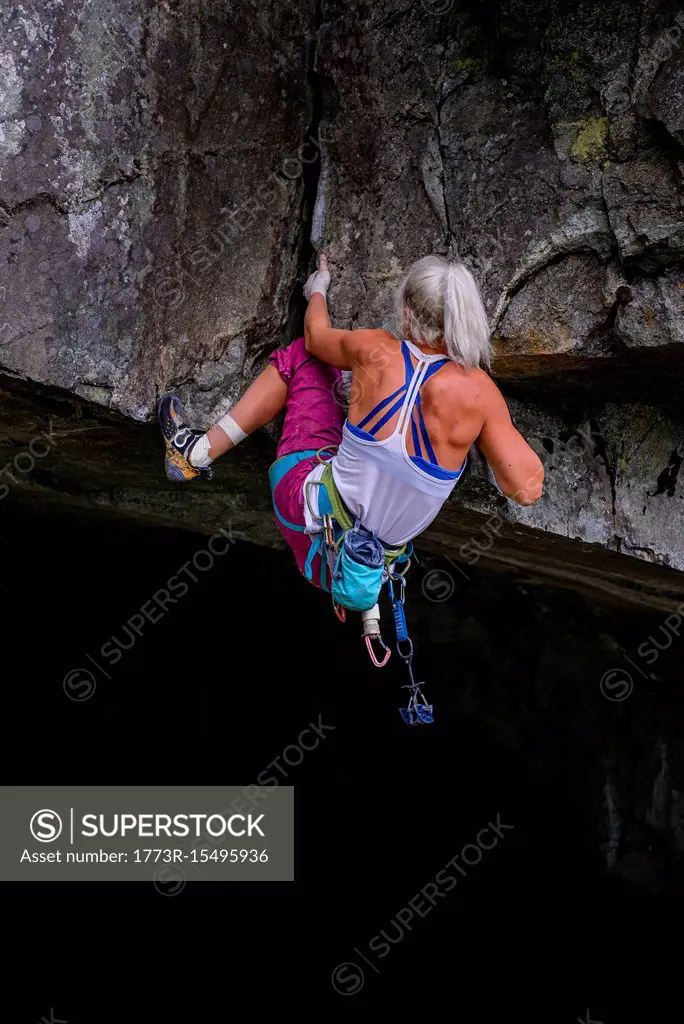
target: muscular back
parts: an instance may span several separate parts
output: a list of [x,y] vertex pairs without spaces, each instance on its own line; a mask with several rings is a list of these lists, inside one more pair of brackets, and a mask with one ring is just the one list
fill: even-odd
[[[426,428],[439,465],[446,470],[455,471],[461,468],[473,443],[477,444],[489,462],[501,491],[521,504],[532,504],[541,494],[543,470],[540,460],[514,426],[502,395],[490,377],[480,369],[463,367],[450,360],[421,387],[421,408]],[[344,333],[345,364],[353,373],[349,412],[349,422],[356,426],[381,402],[404,384],[406,373],[400,342],[386,330],[358,330]],[[376,434],[378,441],[388,437],[397,426],[397,412]],[[407,451],[416,455],[411,429],[405,431]],[[418,346],[427,354],[439,354],[438,350]]]
[[[421,392],[421,405],[427,431],[438,462],[445,470],[456,471],[461,467],[471,445],[475,442],[487,460],[501,491],[520,504],[530,505],[541,497],[544,473],[540,459],[513,425],[505,400],[489,375],[477,368],[465,368],[451,361],[426,382]],[[311,297],[305,320],[305,341],[307,350],[330,365],[353,372],[353,383],[349,417],[352,425],[358,425],[375,406],[404,384],[405,372],[400,342],[385,330],[347,330],[331,327],[325,299],[315,292]],[[396,416],[381,428],[377,436],[381,441],[395,428]],[[412,431],[408,430],[405,436],[409,454],[414,454]],[[418,346],[428,354],[439,354],[439,350]]]
[[[471,446],[479,435],[484,423],[483,405],[485,398],[483,390],[487,376],[480,370],[467,370],[450,361],[440,368],[421,388],[421,404],[424,421],[439,465],[450,471],[460,470]],[[349,421],[357,426],[376,405],[403,385],[405,378],[405,365],[400,342],[385,330],[354,331],[358,338],[358,354],[352,367],[353,381],[350,398]],[[377,432],[378,441],[388,437],[397,425],[398,413]],[[406,444],[409,454],[419,454],[414,449],[411,429],[406,431]]]

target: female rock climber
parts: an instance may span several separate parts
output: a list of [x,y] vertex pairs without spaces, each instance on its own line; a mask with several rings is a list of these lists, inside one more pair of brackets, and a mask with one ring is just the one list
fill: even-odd
[[[169,479],[183,481],[211,474],[211,463],[285,409],[284,427],[269,476],[279,529],[293,551],[300,571],[315,585],[331,591],[336,612],[343,620],[347,609],[362,611],[364,636],[372,661],[381,668],[390,654],[380,635],[378,596],[387,581],[397,637],[397,650],[408,666],[410,699],[400,715],[410,725],[433,722],[433,713],[411,671],[413,652],[404,614],[404,580],[401,565],[409,561],[406,546],[432,522],[463,473],[471,444],[475,443],[487,459],[502,493],[523,505],[533,504],[542,493],[543,471],[541,461],[513,425],[504,398],[486,372],[491,353],[488,322],[477,285],[465,265],[430,255],[412,265],[397,292],[402,341],[385,329],[342,330],[330,326],[326,297],[331,278],[326,257],[321,255],[318,268],[304,286],[308,302],[303,337],[271,355],[269,365],[228,413],[205,434],[188,427],[179,398],[169,394],[160,401],[159,417],[166,444],[166,469]],[[348,417],[344,420],[340,383],[342,370],[352,371]]]
[[[486,458],[502,493],[521,505],[530,505],[541,497],[544,471],[540,459],[513,425],[504,397],[482,366],[488,367],[491,355],[489,326],[477,284],[465,265],[430,255],[413,264],[397,290],[397,307],[403,341],[384,329],[347,330],[331,327],[326,297],[331,279],[327,258],[322,254],[317,270],[305,284],[307,307],[303,336],[270,356],[269,364],[230,411],[204,434],[188,427],[180,400],[170,393],[160,401],[159,418],[166,444],[166,470],[169,480],[186,481],[211,474],[211,463],[285,410],[284,426],[278,447],[273,498],[280,529],[303,573],[311,550],[311,536],[324,530],[318,507],[319,486],[327,463],[318,459],[318,451],[328,453],[333,485],[353,521],[357,519],[389,548],[399,548],[424,531],[437,515],[463,473],[469,449],[474,442]],[[341,377],[341,370],[352,371],[348,417],[343,418]],[[317,586],[321,579],[320,550],[305,574]]]

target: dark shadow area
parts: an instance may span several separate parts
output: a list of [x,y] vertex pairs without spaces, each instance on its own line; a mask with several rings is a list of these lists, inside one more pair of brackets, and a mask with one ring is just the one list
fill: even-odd
[[[179,1007],[171,983],[176,974],[213,1004],[224,979],[226,998],[264,1006],[269,995],[324,1015],[381,1008],[447,1008],[457,1019],[574,1021],[586,1012],[606,1023],[639,1019],[637,1006],[646,999],[654,1021],[668,1001],[667,986],[652,979],[676,978],[672,943],[683,905],[677,883],[656,890],[606,877],[599,849],[596,806],[588,805],[588,739],[568,715],[561,729],[552,706],[536,720],[534,746],[507,742],[499,724],[464,699],[475,672],[498,703],[494,678],[520,678],[520,691],[505,698],[511,707],[528,702],[533,660],[498,669],[471,645],[433,643],[424,622],[435,610],[420,598],[421,569],[415,574],[420,659],[439,716],[434,727],[411,730],[398,720],[400,667],[379,673],[368,665],[354,624],[337,624],[326,600],[298,577],[288,555],[236,544],[204,574],[190,562],[207,539],[173,531],[99,531],[26,518],[15,507],[2,509],[2,593],[5,646],[3,777],[13,784],[249,784],[265,771],[296,787],[296,882],[292,884],[189,884],[177,897],[165,898],[149,884],[4,885],[6,929],[12,938],[11,970],[25,964],[27,951],[44,944],[48,955],[34,992],[70,1022],[94,1019],[79,1003],[80,978],[111,977],[111,958],[123,957],[126,979],[160,977],[153,1020],[166,1019],[165,1006]],[[189,561],[198,580],[132,646],[124,624]],[[497,815],[506,826],[496,846],[462,874],[444,868]],[[442,871],[458,882],[426,911],[402,928],[396,917]],[[539,623],[520,624],[530,609],[520,606],[501,621],[502,644],[523,643],[540,650]],[[441,611],[461,624],[468,614],[502,614],[490,598],[470,593]],[[366,973],[362,991],[346,997],[334,992],[330,975],[347,961]],[[310,722],[323,726],[324,740],[302,760],[284,753]],[[80,667],[91,670],[97,688],[87,701],[76,677],[64,688],[65,675]],[[140,1020],[143,1010],[127,1011],[119,992],[111,996],[112,1016]],[[353,967],[337,975],[340,988],[354,990]]]

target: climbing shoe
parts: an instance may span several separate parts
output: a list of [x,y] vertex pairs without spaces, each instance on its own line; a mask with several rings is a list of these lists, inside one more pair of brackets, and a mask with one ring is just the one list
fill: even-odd
[[192,466],[189,461],[192,448],[204,432],[190,429],[185,422],[185,414],[180,400],[175,394],[167,394],[160,400],[158,408],[158,420],[162,430],[166,447],[165,464],[167,479],[176,482],[186,482],[199,477],[209,480],[213,479],[211,468],[202,469]]

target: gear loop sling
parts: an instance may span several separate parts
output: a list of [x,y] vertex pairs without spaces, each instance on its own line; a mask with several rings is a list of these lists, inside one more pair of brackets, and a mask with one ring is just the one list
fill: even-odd
[[[410,542],[398,548],[386,547],[357,520],[353,519],[343,502],[335,484],[330,463],[333,453],[331,447],[318,450],[311,449],[286,455],[274,462],[269,470],[269,480],[273,497],[274,512],[281,523],[290,530],[306,533],[306,528],[288,521],[280,514],[275,501],[275,489],[290,469],[301,461],[315,457],[325,465],[321,480],[307,484],[305,498],[311,515],[323,522],[323,530],[312,535],[304,571],[308,581],[313,582],[313,565],[316,554],[320,555],[320,588],[331,594],[335,613],[342,623],[346,620],[346,610],[362,611],[366,647],[373,664],[380,669],[388,663],[391,653],[380,633],[380,615],[378,602],[382,585],[387,584],[396,636],[396,651],[407,666],[409,681],[406,687],[410,692],[407,707],[399,709],[403,720],[407,725],[430,724],[433,720],[433,707],[427,703],[412,671],[413,645],[408,633],[404,609],[406,577],[414,547]],[[319,488],[318,515],[311,507],[308,490],[312,485]]]

